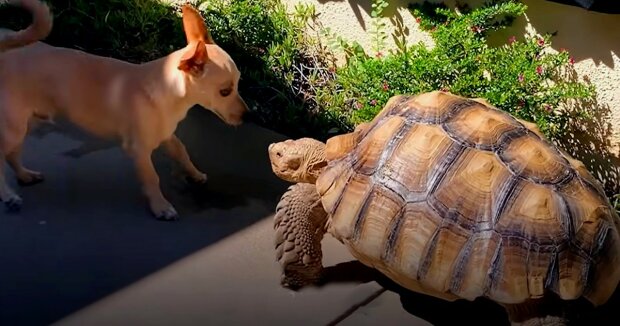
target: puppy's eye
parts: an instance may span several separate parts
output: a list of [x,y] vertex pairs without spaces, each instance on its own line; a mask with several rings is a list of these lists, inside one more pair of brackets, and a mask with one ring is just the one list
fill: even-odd
[[222,97],[226,97],[230,95],[232,91],[232,89],[230,88],[226,88],[228,89],[224,89],[220,90],[220,94]]

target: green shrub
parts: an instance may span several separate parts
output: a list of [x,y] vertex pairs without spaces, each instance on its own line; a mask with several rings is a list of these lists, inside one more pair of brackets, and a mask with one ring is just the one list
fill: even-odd
[[[489,32],[508,26],[514,18],[524,14],[526,6],[515,1],[494,1],[476,9],[464,8],[457,10],[426,3],[410,7],[422,28],[428,31],[436,44],[431,48],[421,44],[408,45],[401,39],[397,39],[396,50],[386,51],[376,47],[374,56],[360,51],[357,43],[349,44],[338,38],[336,44],[342,46],[347,54],[347,64],[337,70],[336,78],[328,87],[320,90],[318,96],[329,111],[337,111],[352,125],[372,119],[391,96],[405,93],[414,94],[435,90],[443,90],[469,97],[481,97],[498,107],[526,120],[536,122],[542,131],[550,137],[560,136],[566,129],[571,118],[587,116],[587,111],[576,106],[569,106],[573,101],[590,100],[594,95],[594,87],[573,79],[571,67],[572,61],[568,52],[553,53],[549,51],[550,37],[527,36],[521,41],[511,38],[504,46],[492,47],[485,42]],[[373,8],[378,11],[384,9],[386,0],[374,1]],[[373,16],[379,18],[381,13],[373,11]],[[380,41],[385,37],[375,31]]]
[[322,105],[314,96],[317,87],[321,87],[328,80],[333,79],[333,57],[311,34],[318,24],[313,6],[298,4],[295,8],[294,14],[290,15],[281,1],[271,0],[253,0],[239,1],[212,0],[204,2],[205,19],[212,30],[215,41],[230,53],[242,72],[242,94],[254,109],[254,116],[261,124],[294,137],[309,135],[324,138],[332,127],[341,124],[338,116],[327,114],[321,109]]
[[[100,1],[78,0],[46,0],[51,7],[54,15],[54,24],[51,34],[45,41],[53,45],[74,48],[82,49],[95,54],[114,57],[132,62],[142,62],[155,59],[162,56],[183,45],[184,40],[181,22],[175,14],[175,7],[153,0],[114,0]],[[18,8],[7,6],[0,9],[0,19],[2,25],[13,29],[25,27],[30,21],[30,14]]]
[[620,215],[620,194],[616,194],[612,196],[611,195],[610,201],[611,199],[612,204],[615,208],[618,214]]

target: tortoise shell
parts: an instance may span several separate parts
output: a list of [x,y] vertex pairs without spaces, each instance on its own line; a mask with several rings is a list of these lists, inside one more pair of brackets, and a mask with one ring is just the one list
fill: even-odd
[[537,129],[486,103],[443,92],[433,92],[419,95],[393,97],[375,119],[355,132],[354,147],[339,156],[335,145],[339,136],[328,141],[327,150],[329,163],[316,183],[326,212],[331,216],[329,231],[347,246],[359,261],[378,269],[403,286],[450,300],[463,298],[471,300],[483,296],[505,304],[519,303],[552,292],[564,299],[575,299],[583,296],[596,305],[605,302],[614,291],[620,278],[620,250],[618,217],[598,183],[580,163],[558,149],[544,138]]

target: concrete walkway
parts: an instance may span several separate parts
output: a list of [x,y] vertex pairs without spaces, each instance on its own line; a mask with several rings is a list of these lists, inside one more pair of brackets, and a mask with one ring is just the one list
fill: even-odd
[[236,129],[225,126],[209,112],[193,109],[178,131],[199,168],[209,174],[210,180],[204,188],[192,188],[172,176],[171,161],[157,152],[155,156],[165,194],[181,213],[181,221],[174,223],[156,222],[147,210],[130,161],[117,146],[91,139],[76,131],[45,128],[29,137],[25,148],[24,161],[30,168],[44,171],[47,181],[37,186],[19,189],[24,199],[24,210],[18,214],[0,213],[0,325],[261,325],[447,325],[470,320],[479,325],[505,325],[503,310],[486,302],[465,302],[447,303],[403,290],[353,260],[344,247],[327,235],[324,244],[324,263],[329,269],[329,283],[293,292],[280,287],[278,267],[274,258],[272,219],[276,203],[288,185],[271,174],[266,149],[269,144],[285,137],[248,123]]

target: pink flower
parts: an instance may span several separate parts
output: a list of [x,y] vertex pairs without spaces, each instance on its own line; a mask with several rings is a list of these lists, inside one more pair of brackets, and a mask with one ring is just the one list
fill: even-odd
[[421,23],[421,18],[417,17],[415,19],[416,23],[419,23],[417,24]]
[[440,91],[445,92],[449,92],[449,89],[446,87],[444,87],[440,89]]
[[388,91],[389,89],[389,84],[386,82],[385,81],[382,85],[382,89],[385,91]]
[[547,104],[544,104],[543,107],[546,112],[548,112],[548,113],[552,111],[552,109],[551,105]]
[[536,69],[536,73],[540,75],[541,74],[543,73],[543,69],[542,66],[537,66]]
[[541,38],[539,40],[538,38],[537,44],[542,47],[543,46],[545,45],[545,40]]
[[375,55],[376,58],[381,58],[383,57],[383,53],[381,52],[377,52]]
[[471,29],[474,33],[479,33],[483,31],[483,28],[482,28],[478,26],[472,26]]
[[521,72],[521,74],[519,74],[518,79],[519,82],[522,83],[524,82],[524,76]]
[[354,106],[355,108],[359,110],[360,109],[364,106],[358,101],[355,101]]
[[511,46],[515,41],[516,43],[516,38],[515,36],[511,36],[508,40],[508,42]]
[[570,65],[574,65],[575,61],[573,57],[571,56],[569,59],[569,63]]
[[375,105],[377,104],[377,100],[374,99],[370,101],[370,105],[376,106]]

